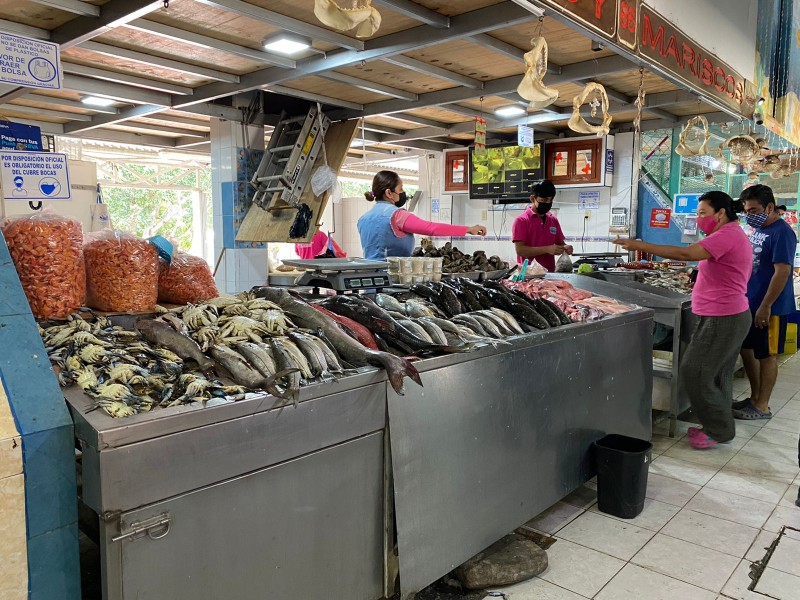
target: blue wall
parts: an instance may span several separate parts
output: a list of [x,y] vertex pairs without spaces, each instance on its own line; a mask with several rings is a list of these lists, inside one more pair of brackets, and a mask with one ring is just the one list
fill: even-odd
[[650,227],[651,212],[653,208],[663,208],[663,206],[647,187],[640,183],[638,190],[638,200],[637,235],[636,237],[650,243],[668,245],[681,245],[682,229],[677,226],[673,219],[671,219],[669,228],[654,228]]

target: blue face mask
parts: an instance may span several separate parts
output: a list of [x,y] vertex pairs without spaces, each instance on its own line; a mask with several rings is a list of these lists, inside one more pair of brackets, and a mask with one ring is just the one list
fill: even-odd
[[767,213],[762,213],[760,214],[746,214],[745,217],[746,223],[751,227],[756,228],[762,228],[769,217]]

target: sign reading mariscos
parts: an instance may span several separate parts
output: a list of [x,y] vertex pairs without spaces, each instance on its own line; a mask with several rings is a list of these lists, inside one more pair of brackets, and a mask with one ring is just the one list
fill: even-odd
[[53,43],[36,40],[0,32],[0,82],[26,87],[31,87],[43,89],[61,89],[61,81],[59,45]]
[[690,39],[661,16],[643,3],[640,7],[640,36],[639,53],[668,70],[694,87],[700,89],[747,116],[753,113],[752,98],[747,98],[746,90],[747,84],[746,80],[730,66]]
[[67,155],[62,153],[1,151],[0,156],[0,177],[2,181],[4,199],[9,200],[23,200],[27,201],[44,200],[69,200],[71,195],[68,171]]
[[618,0],[542,0],[546,4],[559,11],[571,14],[584,24],[611,38],[615,36],[617,25],[617,12]]

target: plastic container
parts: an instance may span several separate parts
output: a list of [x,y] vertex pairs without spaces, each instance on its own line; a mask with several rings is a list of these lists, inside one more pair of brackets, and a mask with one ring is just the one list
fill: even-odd
[[433,273],[434,269],[434,259],[432,258],[423,258],[423,272],[427,274],[428,273]]
[[417,285],[415,284],[424,283],[425,281],[425,275],[423,274],[413,274],[412,277],[412,284]]
[[440,273],[441,275],[443,268],[443,259],[442,257],[439,257],[430,259],[432,262],[433,267],[433,272],[436,273]]
[[416,257],[411,259],[412,261],[412,273],[416,274],[420,274],[424,273],[425,258],[420,258]]
[[410,273],[402,273],[402,271],[399,275],[399,281],[400,285],[409,286],[413,284],[413,275]]
[[432,277],[431,281],[434,282],[440,282],[442,278],[442,273],[440,272],[434,272],[433,274],[432,272]]
[[393,285],[397,285],[401,283],[401,274],[399,273],[395,273],[390,271],[388,275],[390,283]]
[[401,259],[398,257],[387,257],[386,262],[388,262],[388,273],[398,273],[401,271],[400,267],[400,263]]
[[401,258],[399,261],[400,268],[399,271],[402,274],[410,274],[413,272],[412,268],[413,262],[413,258]]
[[598,507],[600,511],[620,518],[629,519],[634,518],[643,512],[652,447],[650,442],[622,435],[610,434],[593,443],[596,466],[597,466]]

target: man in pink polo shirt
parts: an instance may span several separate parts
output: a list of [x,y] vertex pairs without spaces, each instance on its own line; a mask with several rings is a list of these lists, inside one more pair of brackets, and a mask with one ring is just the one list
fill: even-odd
[[522,263],[526,259],[534,259],[549,272],[554,272],[556,263],[555,256],[565,253],[572,254],[574,247],[565,244],[565,238],[558,219],[549,212],[556,193],[555,187],[551,181],[543,180],[534,186],[533,193],[530,198],[531,204],[523,213],[514,220],[512,231],[512,240],[515,245],[518,263]]

